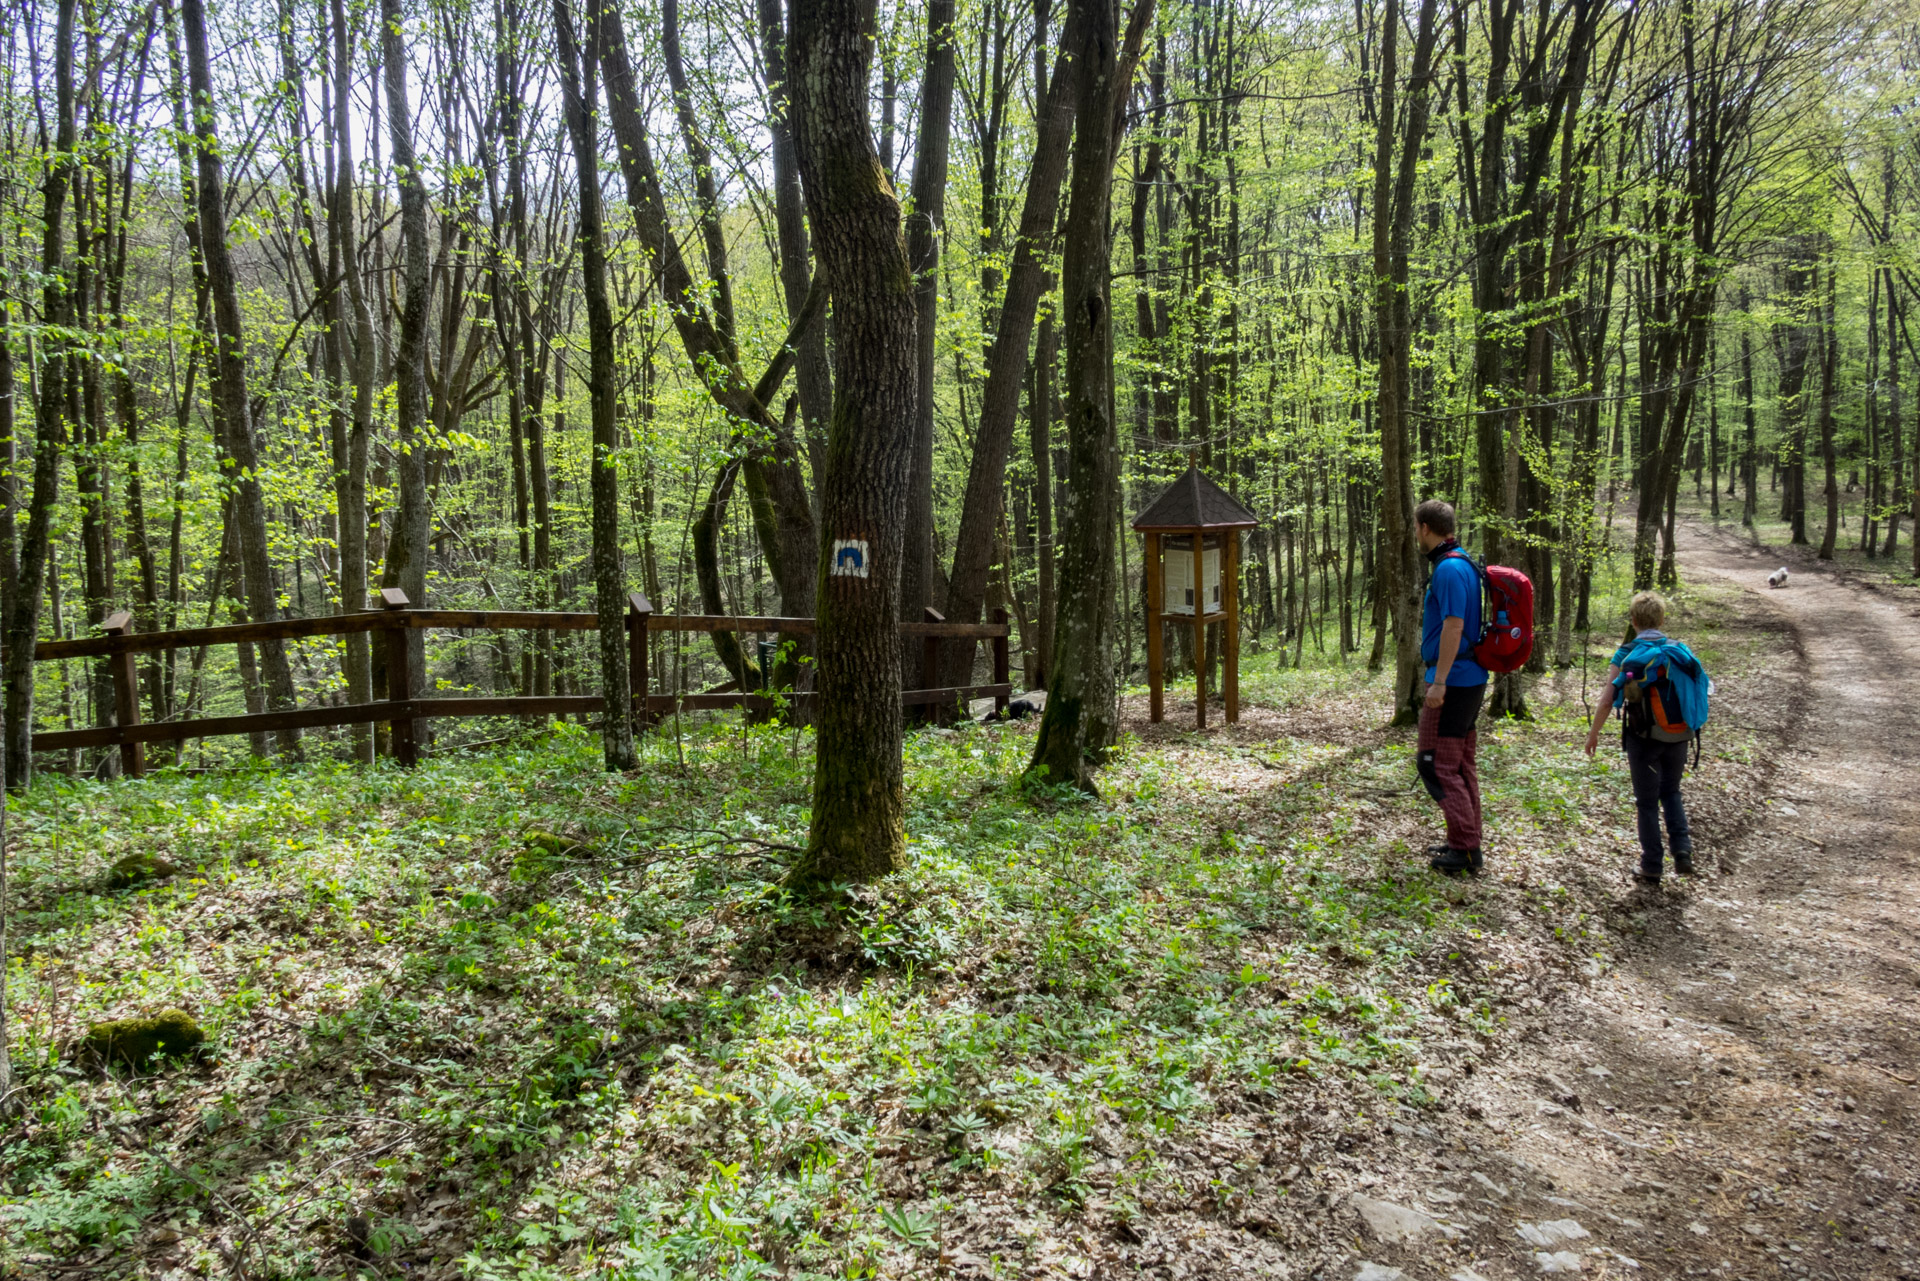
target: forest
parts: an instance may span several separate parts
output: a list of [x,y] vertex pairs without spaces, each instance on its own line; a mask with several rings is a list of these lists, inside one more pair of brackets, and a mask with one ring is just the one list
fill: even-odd
[[[503,959],[549,928],[614,952],[666,930],[653,984],[694,983],[696,922],[741,949],[723,970],[907,975],[885,1000],[923,1002],[915,972],[1079,1000],[1077,1031],[1025,1029],[981,1055],[1060,1035],[1081,1059],[1122,980],[1076,970],[1131,874],[1089,847],[1146,837],[1141,812],[1172,803],[1213,865],[1385,966],[1419,951],[1405,894],[1325,867],[1394,776],[1385,748],[1420,709],[1421,500],[1450,501],[1476,558],[1522,569],[1535,587],[1537,640],[1524,670],[1495,678],[1486,711],[1516,762],[1577,712],[1637,590],[1660,589],[1731,637],[1744,616],[1686,570],[1689,523],[1895,587],[1920,578],[1920,414],[1908,405],[1920,192],[1920,13],[1840,0],[1070,0],[33,0],[12,13],[0,48],[0,742],[12,827],[0,826],[0,1093],[39,1118],[0,1162],[0,1205],[45,1259],[198,1239],[234,1276],[299,1274],[292,1205],[324,1200],[346,1259],[465,1260],[466,1275],[814,1275],[952,1262],[929,1212],[811,1186],[853,1122],[785,1121],[773,1094],[686,1105],[811,1134],[651,1179],[707,1210],[584,1209],[593,1192],[528,1190],[565,1110],[747,1017],[691,996],[601,1025],[594,998],[483,1072],[485,1030],[395,1032],[338,975],[308,1010],[284,972],[196,1000],[232,1037],[263,1001],[339,1045],[370,1046],[407,1085],[409,1150],[431,1171],[435,1124],[510,1191],[438,1254],[421,1185],[350,1185],[380,1143],[353,1129],[280,1139],[276,1156],[152,1158],[141,1190],[104,1191],[78,1118],[135,1105],[61,1082],[90,1017],[160,1008],[76,968],[108,887],[180,912],[265,859],[335,844],[383,864],[249,889],[265,948],[396,951],[394,981],[419,959],[386,888],[438,914],[435,991],[521,1007],[546,980]],[[1227,768],[1314,778],[1335,742],[1359,753],[1332,808],[1285,811],[1338,835],[1290,849],[1344,908],[1316,908],[1237,859],[1274,844],[1214,805],[1211,749],[1142,719],[1151,654],[1185,698],[1247,685]],[[1229,561],[1235,609],[1164,633],[1135,516],[1193,468],[1253,514]],[[1196,1114],[1197,1058],[1097,1115],[1036,1086],[1051,1215],[1088,1213],[1103,1126]],[[1024,1105],[978,1102],[949,1067],[899,1085],[964,1182],[996,1169],[989,1133]],[[1379,1077],[1410,1033],[1381,996],[1339,1054],[1311,1036],[1256,1078]],[[1077,976],[1008,987],[990,920]],[[1559,767],[1525,805],[1543,840],[1584,795]],[[978,693],[1031,691],[1038,727],[980,728]],[[539,1080],[541,1094],[448,1102],[464,1072]],[[1219,997],[1157,932],[1155,972],[1190,1001]],[[355,806],[386,817],[388,845],[348,823]],[[1725,768],[1758,769],[1752,718]],[[1384,1090],[1410,1108],[1428,1097],[1405,1070]],[[211,1107],[263,1122],[229,1082]],[[1247,961],[1241,993],[1279,973]]]

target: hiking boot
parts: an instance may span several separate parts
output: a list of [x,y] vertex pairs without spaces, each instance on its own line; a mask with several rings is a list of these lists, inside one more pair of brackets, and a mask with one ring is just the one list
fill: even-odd
[[1652,889],[1658,889],[1663,881],[1660,874],[1641,871],[1634,871],[1632,878],[1637,885]]
[[1671,852],[1675,874],[1683,876],[1692,876],[1695,872],[1692,856],[1692,851],[1688,849],[1676,849]]
[[[1432,859],[1446,859],[1455,852],[1446,842],[1428,844],[1425,851]],[[1465,852],[1470,858],[1472,871],[1476,874],[1483,870],[1484,860],[1480,847],[1476,847]]]
[[1446,876],[1471,875],[1477,874],[1482,860],[1478,850],[1457,850],[1447,846],[1443,852],[1430,859],[1430,868]]

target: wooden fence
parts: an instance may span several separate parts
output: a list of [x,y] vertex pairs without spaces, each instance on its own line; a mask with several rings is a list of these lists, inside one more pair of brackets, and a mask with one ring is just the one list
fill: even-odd
[[[101,624],[102,636],[38,642],[34,659],[106,658],[114,688],[116,725],[34,734],[33,751],[118,746],[124,773],[137,777],[145,773],[145,744],[195,738],[377,723],[390,724],[393,757],[412,766],[419,756],[415,725],[420,719],[600,713],[607,703],[603,695],[440,697],[410,697],[408,631],[437,628],[541,631],[598,630],[598,613],[414,609],[403,591],[388,588],[380,593],[381,609],[357,613],[145,633],[132,632],[129,612],[114,613]],[[135,654],[205,646],[345,635],[376,632],[385,636],[387,698],[374,702],[142,723]],[[647,634],[655,632],[814,634],[812,618],[654,614],[644,595],[631,595],[624,625],[629,639],[633,716],[641,727],[677,710],[725,709],[772,710],[781,702],[804,703],[815,697],[809,690],[759,694],[748,690],[650,692]],[[954,624],[928,608],[925,622],[899,624],[900,636],[924,639],[923,688],[903,690],[902,705],[939,708],[989,696],[1004,710],[1011,694],[1006,610],[995,610],[992,624]],[[991,643],[993,682],[988,685],[936,688],[940,644],[946,640]]]

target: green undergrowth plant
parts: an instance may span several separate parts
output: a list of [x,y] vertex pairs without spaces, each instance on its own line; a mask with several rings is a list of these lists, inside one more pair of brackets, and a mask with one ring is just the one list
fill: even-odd
[[[414,772],[326,763],[114,784],[45,779],[19,808],[17,958],[7,980],[27,1122],[0,1142],[0,1264],[32,1254],[88,1259],[127,1276],[205,1256],[263,1277],[351,1271],[473,1277],[846,1275],[909,1269],[942,1248],[954,1208],[989,1192],[1061,1219],[1100,1205],[1152,1205],[1180,1143],[1221,1118],[1325,1111],[1334,1097],[1356,1118],[1417,1113],[1436,1104],[1423,1073],[1433,1061],[1488,1052],[1514,1017],[1615,954],[1619,911],[1604,868],[1628,810],[1608,800],[1624,775],[1581,756],[1578,684],[1562,672],[1535,684],[1533,721],[1490,728],[1482,749],[1494,871],[1476,884],[1436,878],[1417,851],[1436,821],[1411,771],[1409,736],[1384,730],[1384,686],[1359,668],[1292,671],[1250,655],[1243,726],[1202,736],[1134,718],[1095,799],[1025,786],[1030,726],[921,727],[906,739],[910,866],[891,880],[802,899],[779,887],[807,832],[811,753],[786,729],[698,717],[642,739],[638,771],[604,774],[597,735],[564,725],[542,743],[428,760]],[[198,1059],[84,1068],[73,1051],[87,1025],[174,1008],[193,1014],[208,1036]],[[179,867],[174,877],[106,892],[101,871],[137,852]],[[1743,652],[1732,629],[1715,651],[1733,668]],[[1245,1201],[1222,1183],[1211,1214]]]

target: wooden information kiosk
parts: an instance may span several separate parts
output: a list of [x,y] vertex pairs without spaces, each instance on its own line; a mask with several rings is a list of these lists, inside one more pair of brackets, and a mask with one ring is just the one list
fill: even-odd
[[1158,723],[1164,719],[1164,656],[1163,621],[1169,616],[1192,621],[1196,691],[1196,727],[1207,728],[1206,626],[1215,622],[1223,623],[1223,698],[1227,723],[1238,720],[1238,586],[1241,531],[1259,526],[1258,517],[1193,465],[1131,523],[1145,538],[1147,624],[1146,629],[1151,721]]

